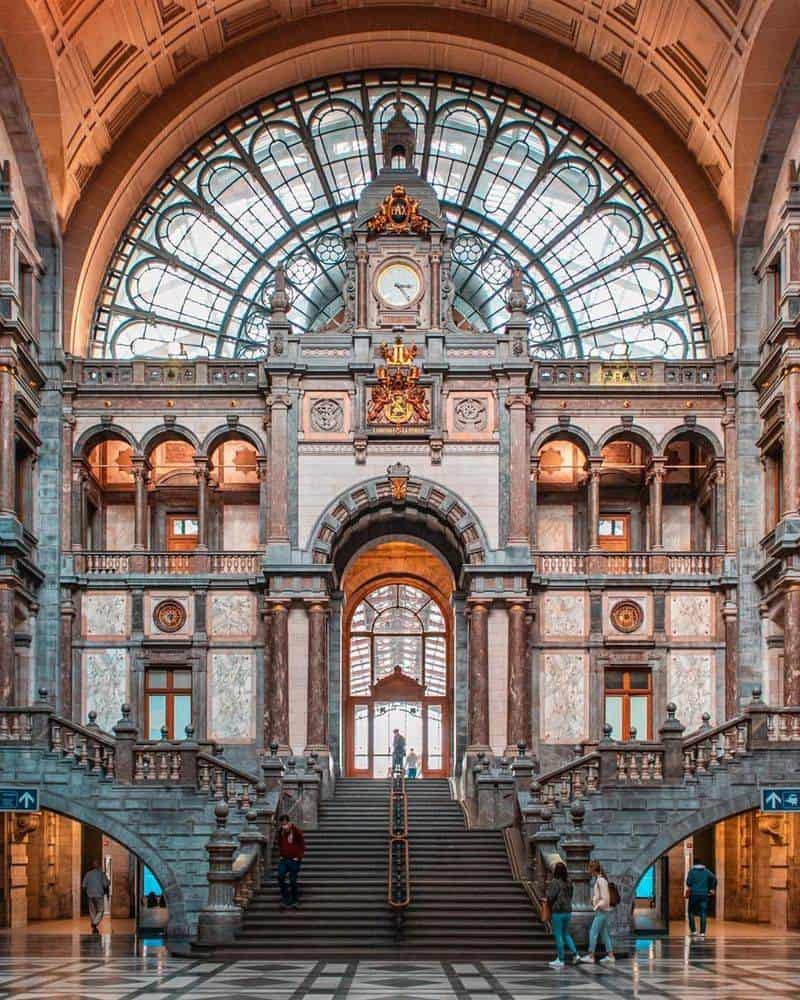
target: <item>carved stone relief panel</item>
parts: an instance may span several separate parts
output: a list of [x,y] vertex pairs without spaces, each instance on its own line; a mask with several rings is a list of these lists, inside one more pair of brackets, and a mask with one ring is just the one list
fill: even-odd
[[253,635],[255,628],[255,599],[252,593],[237,591],[211,592],[208,597],[208,634],[213,637],[219,636],[249,638]]
[[351,430],[351,407],[349,393],[341,390],[331,390],[329,391],[308,391],[303,394],[302,416],[303,440],[346,440]]
[[223,743],[234,744],[248,743],[255,739],[256,704],[255,657],[253,653],[233,650],[215,651],[209,652],[208,671],[208,732],[210,737]]
[[83,708],[81,722],[85,723],[91,710],[97,713],[97,724],[108,733],[121,717],[121,705],[129,701],[129,684],[128,653],[126,649],[114,648],[86,650],[83,655],[82,674],[82,698]]
[[120,592],[99,591],[85,593],[82,603],[83,634],[88,637],[98,638],[117,637],[127,637],[129,632],[128,594]]
[[587,632],[587,608],[586,595],[582,593],[555,592],[546,594],[543,603],[543,634],[544,638],[559,637],[583,637]]
[[163,639],[181,638],[190,636],[194,629],[193,599],[186,591],[178,592],[151,591],[144,594],[144,634],[150,638]]
[[651,637],[653,633],[653,621],[652,598],[650,594],[636,591],[628,592],[619,591],[603,594],[603,632],[605,637],[611,640],[623,641],[627,639],[635,641]]
[[711,637],[713,633],[713,623],[712,619],[713,607],[712,595],[708,594],[686,592],[684,593],[670,593],[669,598],[669,635],[678,638],[685,637],[689,638],[706,637]]
[[541,737],[544,742],[573,744],[586,739],[587,721],[587,658],[584,653],[562,652],[548,652],[543,655],[540,686],[542,711],[541,720]]
[[495,410],[493,393],[485,390],[459,390],[448,393],[446,412],[446,427],[449,439],[454,440],[477,439],[485,440],[493,438],[495,429]]
[[701,652],[673,651],[669,656],[668,679],[668,699],[677,705],[677,717],[684,726],[686,735],[699,727],[702,721],[702,713],[707,712],[711,713],[712,726],[715,722],[714,685],[714,654],[709,651]]

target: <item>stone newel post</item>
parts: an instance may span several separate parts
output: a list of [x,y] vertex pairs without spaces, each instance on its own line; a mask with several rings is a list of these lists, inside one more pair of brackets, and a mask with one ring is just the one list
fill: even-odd
[[665,783],[674,784],[681,784],[683,776],[683,759],[682,738],[685,727],[676,718],[676,703],[670,702],[667,706],[668,717],[660,728],[659,732],[664,748],[663,779]]
[[200,912],[198,922],[198,943],[205,945],[218,945],[231,942],[241,922],[241,909],[234,901],[234,881],[233,860],[237,850],[237,841],[225,830],[229,811],[227,804],[220,802],[215,807],[216,828],[206,845],[209,861],[208,881],[209,885],[208,903]]
[[124,703],[121,707],[122,717],[113,728],[113,732],[116,743],[115,754],[115,778],[117,782],[131,784],[134,776],[134,748],[138,735],[137,725],[131,720],[131,710],[130,705]]
[[590,876],[588,870],[588,865],[594,845],[583,830],[585,807],[580,801],[576,801],[569,807],[574,830],[561,838],[560,847],[564,857],[570,879],[573,884],[573,891],[571,932],[578,946],[584,947],[588,940],[588,929],[593,916],[590,894]]

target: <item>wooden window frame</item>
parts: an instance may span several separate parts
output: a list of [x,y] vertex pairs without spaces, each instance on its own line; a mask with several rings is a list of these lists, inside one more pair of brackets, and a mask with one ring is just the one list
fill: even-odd
[[[632,696],[640,697],[645,695],[647,699],[647,733],[643,734],[637,732],[637,740],[651,740],[653,729],[653,674],[650,668],[640,666],[632,667],[610,666],[605,669],[603,680],[603,718],[606,719],[606,697],[622,697],[622,741],[629,741],[631,723],[630,700]],[[630,684],[630,675],[634,672],[646,673],[648,677],[648,689],[632,688]],[[610,671],[623,672],[623,688],[609,688],[607,679]],[[612,735],[614,739],[620,739],[620,734]]]
[[[176,695],[188,695],[190,699],[190,716],[193,716],[194,704],[193,681],[191,676],[188,687],[174,687],[174,672],[188,672],[192,674],[191,668],[186,666],[160,666],[154,663],[145,669],[144,678],[145,725],[144,729],[145,735],[150,733],[150,695],[165,695],[166,724],[170,739],[183,739],[185,734],[175,735],[174,708],[174,700]],[[149,676],[156,671],[167,674],[167,687],[151,687],[149,683]]]

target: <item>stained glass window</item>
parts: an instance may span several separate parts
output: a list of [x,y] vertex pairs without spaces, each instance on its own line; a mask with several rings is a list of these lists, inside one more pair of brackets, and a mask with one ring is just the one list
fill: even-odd
[[621,357],[703,358],[708,355],[706,327],[695,283],[674,232],[635,176],[609,151],[577,125],[532,100],[480,81],[420,72],[338,76],[276,95],[230,118],[193,147],[160,179],[123,234],[105,277],[95,314],[90,354],[103,357],[160,356],[260,357],[268,352],[268,307],[277,265],[286,264],[292,329],[303,335],[336,328],[344,313],[345,233],[352,222],[359,194],[383,165],[380,128],[391,118],[398,97],[417,138],[415,164],[437,192],[453,238],[454,310],[459,331],[499,334],[508,317],[505,300],[514,263],[522,267],[529,299],[529,350],[535,358]]

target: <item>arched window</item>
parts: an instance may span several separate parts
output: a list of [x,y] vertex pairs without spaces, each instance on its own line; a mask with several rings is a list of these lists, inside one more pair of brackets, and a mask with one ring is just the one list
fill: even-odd
[[710,353],[703,311],[687,260],[667,220],[626,166],[585,130],[536,103],[493,85],[428,72],[388,71],[317,81],[237,114],[199,141],[161,178],[128,226],[109,265],[98,299],[92,334],[92,354],[97,357],[166,356],[260,357],[268,352],[268,304],[277,264],[287,264],[290,324],[299,332],[336,328],[344,316],[345,253],[343,239],[362,191],[384,164],[380,132],[400,104],[415,136],[414,164],[436,192],[453,236],[454,322],[459,329],[501,332],[508,317],[505,301],[513,264],[520,265],[529,299],[529,348],[535,358],[624,357],[704,358]]

